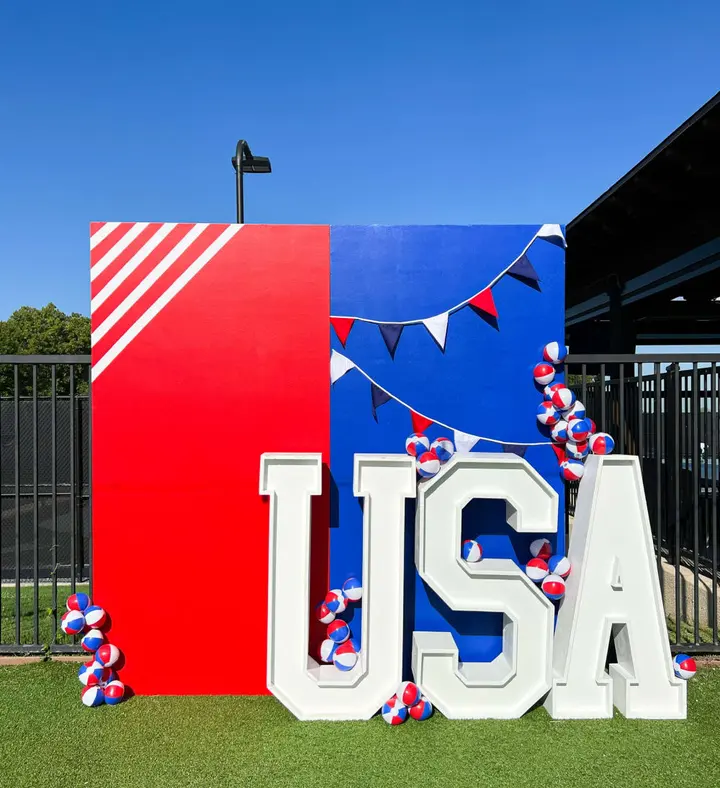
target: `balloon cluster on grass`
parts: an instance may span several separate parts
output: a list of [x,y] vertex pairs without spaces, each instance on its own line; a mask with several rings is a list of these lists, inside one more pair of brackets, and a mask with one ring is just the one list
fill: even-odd
[[425,434],[413,433],[407,439],[405,443],[406,452],[416,460],[416,469],[419,476],[424,479],[432,478],[438,473],[442,465],[449,461],[456,451],[451,439],[444,437],[438,438],[431,443]]
[[122,701],[125,693],[125,686],[119,679],[113,667],[118,663],[121,653],[117,646],[108,642],[103,631],[107,623],[107,616],[104,609],[92,604],[88,594],[80,592],[69,596],[66,603],[67,612],[61,617],[61,629],[65,634],[73,636],[84,633],[80,643],[83,650],[93,655],[92,659],[82,664],[78,672],[79,679],[84,688],[81,693],[82,703],[90,708],[104,704],[115,705]]
[[532,581],[540,585],[544,594],[553,601],[558,601],[563,598],[565,591],[565,580],[571,572],[571,564],[566,556],[552,554],[552,547],[548,539],[541,538],[533,541],[530,545],[531,558],[526,565],[525,572]]
[[565,481],[575,481],[581,479],[584,473],[583,461],[590,452],[601,455],[610,454],[614,448],[614,440],[610,435],[596,431],[596,425],[586,414],[585,408],[581,402],[577,401],[575,394],[563,382],[554,382],[557,367],[562,365],[567,354],[567,347],[557,342],[550,342],[543,348],[543,361],[534,367],[533,374],[536,383],[543,387],[544,399],[538,407],[537,418],[541,425],[551,428],[551,436],[555,445],[564,448],[565,458],[560,465],[560,476]]
[[383,706],[381,712],[383,720],[390,725],[399,725],[406,721],[408,716],[417,721],[423,721],[429,718],[433,712],[432,704],[421,692],[420,688],[413,682],[406,681],[401,684],[397,691]]
[[356,578],[352,577],[346,580],[341,589],[331,589],[323,601],[316,606],[315,613],[318,620],[322,623],[327,625],[327,636],[320,645],[319,656],[322,662],[331,663],[338,669],[342,671],[351,671],[355,666],[359,658],[360,648],[359,643],[353,637],[348,623],[340,617],[347,609],[350,604],[357,602],[362,598],[362,589],[360,581]]

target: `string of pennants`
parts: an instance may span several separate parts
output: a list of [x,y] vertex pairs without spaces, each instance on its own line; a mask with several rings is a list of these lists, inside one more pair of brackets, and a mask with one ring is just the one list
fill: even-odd
[[330,370],[331,385],[335,383],[352,370],[359,372],[370,383],[370,400],[373,417],[378,420],[377,411],[381,406],[389,402],[394,401],[408,410],[411,416],[412,428],[413,433],[424,433],[430,426],[436,425],[453,432],[453,438],[457,452],[461,454],[469,453],[479,441],[484,441],[502,446],[503,451],[524,456],[528,446],[555,446],[547,441],[537,442],[512,442],[471,434],[455,428],[436,419],[431,418],[421,413],[405,402],[382,387],[362,369],[355,364],[352,360],[333,349],[331,353]]
[[377,325],[390,355],[393,359],[404,328],[411,325],[423,325],[440,349],[444,351],[447,335],[449,316],[468,306],[479,314],[495,319],[499,317],[492,293],[493,286],[505,276],[508,275],[531,286],[536,286],[541,281],[528,256],[528,252],[535,240],[540,239],[565,249],[566,242],[559,224],[544,224],[537,232],[518,256],[486,286],[472,296],[438,315],[406,321],[384,321],[355,316],[330,316],[330,323],[344,349],[350,333],[355,323],[360,322]]

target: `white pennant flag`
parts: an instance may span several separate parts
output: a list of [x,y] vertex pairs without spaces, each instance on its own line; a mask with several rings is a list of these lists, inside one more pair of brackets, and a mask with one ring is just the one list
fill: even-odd
[[454,441],[457,454],[468,454],[480,439],[480,437],[462,432],[454,429]]
[[444,350],[446,340],[449,316],[449,312],[447,312],[422,320],[423,324],[440,347]]
[[333,384],[348,372],[357,366],[352,361],[340,353],[333,349],[331,355],[331,362],[330,366],[331,378],[331,384]]
[[562,248],[566,248],[566,241],[559,224],[544,224],[537,233],[537,237],[541,238]]

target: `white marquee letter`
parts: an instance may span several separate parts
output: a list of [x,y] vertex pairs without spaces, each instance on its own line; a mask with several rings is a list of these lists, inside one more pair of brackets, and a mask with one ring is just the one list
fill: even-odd
[[458,650],[450,633],[415,632],[413,643],[413,670],[416,680],[428,697],[446,717],[466,719],[519,717],[547,692],[551,684],[552,655],[553,605],[515,563],[508,559],[486,559],[474,564],[464,562],[460,556],[462,509],[474,498],[506,499],[507,522],[519,533],[548,533],[557,531],[558,495],[523,458],[509,454],[478,454],[454,457],[436,477],[419,486],[416,534],[416,563],[421,577],[453,610],[503,612],[503,652],[491,662],[459,663]]
[[354,494],[364,497],[362,639],[361,659],[351,671],[341,672],[332,665],[320,665],[308,655],[309,620],[310,514],[311,496],[321,494],[322,462],[319,454],[262,454],[260,493],[270,496],[269,600],[268,611],[268,689],[300,719],[350,720],[371,718],[395,691],[401,679],[402,661],[402,638],[405,499],[416,497],[416,475],[413,458],[403,455],[355,455]]
[[[553,690],[544,705],[555,719],[611,717],[613,703],[625,717],[676,719],[686,717],[686,683],[674,677],[647,510],[638,458],[627,456],[593,456],[587,461],[585,474],[580,486],[569,552],[572,570],[567,582],[565,599],[559,611],[555,637]],[[605,671],[606,651],[612,633],[618,662]]]

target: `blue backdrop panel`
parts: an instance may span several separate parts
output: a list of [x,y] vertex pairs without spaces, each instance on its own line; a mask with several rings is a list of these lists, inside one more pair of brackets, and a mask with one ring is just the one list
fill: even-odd
[[[506,274],[491,289],[499,318],[486,320],[468,306],[450,316],[444,353],[422,324],[404,327],[392,359],[377,325],[356,321],[344,348],[331,330],[331,347],[341,352],[391,394],[416,410],[463,432],[514,443],[548,440],[538,429],[535,412],[542,397],[534,383],[531,369],[541,358],[543,344],[564,337],[564,249],[538,238],[526,253],[539,277],[537,287]],[[519,256],[541,225],[519,226],[341,226],[331,227],[331,314],[385,321],[403,321],[430,317],[444,312],[482,290]],[[393,399],[380,407],[374,420],[369,381],[354,369],[334,384],[331,399],[331,468],[333,500],[330,551],[330,578],[334,588],[351,575],[360,576],[362,564],[362,509],[352,490],[353,457],[355,453],[401,453],[412,430],[410,412]],[[462,660],[485,661],[496,657],[501,647],[501,615],[452,612],[418,577],[414,567],[414,502],[407,503],[405,646],[407,676],[413,630],[452,631]],[[486,557],[508,557],[523,565],[529,559],[529,538],[516,535],[505,522],[504,502],[481,500],[466,506],[463,518],[463,539],[480,534]],[[528,447],[525,458],[562,496],[557,535],[548,535],[559,553],[564,551],[564,492],[553,450],[548,445]],[[501,446],[481,440],[473,451],[503,451]],[[430,438],[453,434],[435,424],[426,431]],[[359,614],[350,621],[354,634],[361,638]]]

